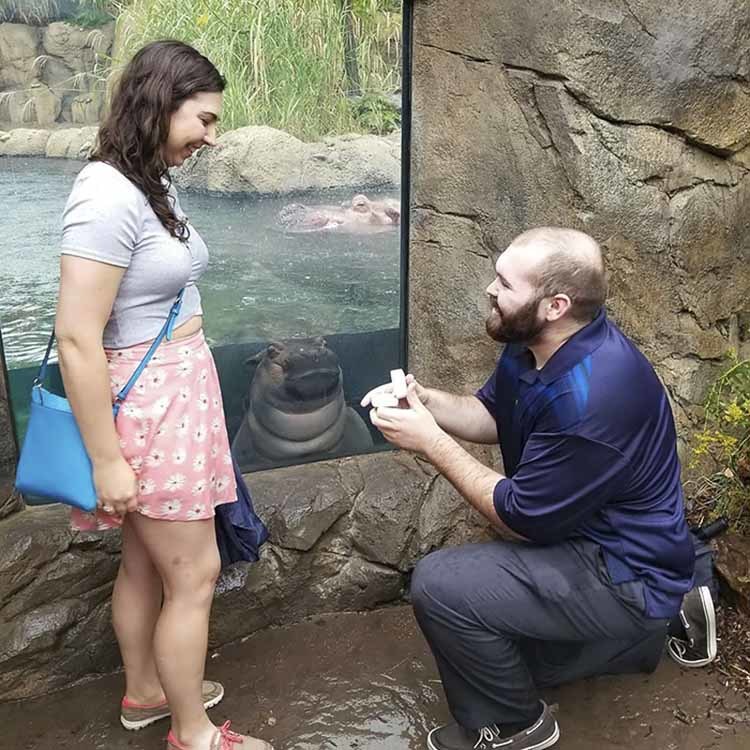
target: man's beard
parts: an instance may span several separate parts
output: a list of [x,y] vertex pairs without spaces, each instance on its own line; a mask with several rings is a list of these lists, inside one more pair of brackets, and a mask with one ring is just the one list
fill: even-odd
[[492,310],[486,320],[486,330],[489,336],[496,341],[503,343],[530,343],[544,330],[545,322],[538,317],[538,308],[542,297],[535,297],[512,314],[500,314],[495,298],[489,297]]

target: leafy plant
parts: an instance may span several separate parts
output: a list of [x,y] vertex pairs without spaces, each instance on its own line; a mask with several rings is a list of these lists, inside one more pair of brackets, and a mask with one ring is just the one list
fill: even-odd
[[711,458],[719,470],[712,477],[704,478],[703,487],[713,494],[714,500],[709,516],[727,515],[735,527],[741,530],[750,530],[750,360],[740,360],[732,352],[730,366],[720,374],[709,391],[705,404],[705,422],[702,430],[696,434],[691,464],[695,466],[706,457]]
[[366,94],[352,101],[352,108],[357,121],[366,131],[379,134],[387,134],[400,126],[401,116],[398,108],[394,102],[379,94]]
[[[400,49],[401,19],[400,4],[389,0],[355,0],[351,4],[336,0],[112,0],[119,13],[123,63],[145,42],[167,37],[189,42],[212,60],[227,79],[221,127],[231,129],[247,125],[265,125],[284,130],[304,140],[315,140],[326,135],[389,128],[389,115],[379,111],[369,115],[357,114],[346,95],[350,85],[345,64],[354,38],[359,85],[364,92],[387,95],[400,88]],[[346,42],[344,28],[351,32]]]

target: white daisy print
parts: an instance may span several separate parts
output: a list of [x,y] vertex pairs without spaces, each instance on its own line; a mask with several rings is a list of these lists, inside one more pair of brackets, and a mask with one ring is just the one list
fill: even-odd
[[181,346],[178,353],[182,359],[188,359],[192,357],[192,351],[190,347],[186,346]]
[[116,392],[120,391],[127,381],[123,378],[118,376],[111,376],[110,381],[110,385],[112,390]]
[[162,515],[169,516],[173,516],[178,514],[181,508],[182,504],[179,499],[172,499],[165,502],[161,504],[161,511]]
[[143,495],[147,495],[151,494],[155,491],[156,487],[155,482],[150,479],[139,480],[139,494]]
[[205,468],[206,462],[206,458],[204,453],[200,453],[195,456],[193,463],[193,469],[196,471],[201,471]]
[[177,436],[182,437],[186,437],[190,428],[190,420],[189,415],[183,415],[180,419],[177,424],[176,431]]
[[121,449],[125,449],[127,445],[127,441],[123,438],[120,438],[119,440],[119,444]]
[[145,380],[141,378],[136,383],[133,388],[135,393],[142,396],[146,393],[146,384]]
[[178,448],[173,452],[172,457],[173,463],[177,465],[183,464],[185,461],[187,456],[186,452],[184,448]]
[[201,443],[205,441],[207,433],[206,425],[201,423],[196,428],[193,433],[193,437],[195,441]]
[[206,358],[206,353],[205,349],[199,349],[195,354],[195,358],[202,361]]
[[156,369],[150,372],[147,371],[146,381],[148,385],[158,389],[159,387],[163,386],[166,381],[167,377],[165,371],[162,369]]
[[152,406],[152,413],[156,416],[160,416],[164,415],[167,411],[170,405],[170,400],[167,396],[163,396],[156,400]]
[[134,436],[134,442],[137,447],[145,447],[146,443],[147,435],[147,430],[139,429]]
[[212,420],[210,430],[211,428],[212,433],[217,434],[221,431],[222,425],[222,421],[220,417],[216,417]]
[[181,402],[186,403],[190,400],[191,394],[190,388],[188,386],[184,386],[179,389],[179,398]]
[[209,406],[209,399],[206,393],[201,393],[198,397],[197,404],[198,408],[202,411],[206,411]]
[[128,462],[134,472],[138,472],[141,468],[143,464],[143,460],[142,456],[133,456]]
[[200,372],[198,377],[198,381],[200,384],[204,384],[207,382],[208,376],[208,371],[206,368],[202,368]]
[[154,437],[160,438],[164,437],[168,435],[169,431],[167,424],[163,423],[159,425]]
[[175,492],[179,490],[184,486],[185,480],[185,476],[181,474],[177,473],[170,476],[167,480],[164,485],[164,490],[171,492]]
[[203,518],[206,514],[206,506],[202,504],[197,503],[188,510],[186,515],[188,520],[193,520]]
[[217,397],[213,397],[212,402],[214,408],[220,408],[221,404],[220,399]]
[[143,419],[143,411],[141,408],[127,402],[122,405],[120,412],[125,416],[134,419]]
[[224,464],[228,465],[232,465],[233,461],[232,462],[232,457],[230,452],[228,452],[224,454],[223,459],[222,459]]
[[216,477],[215,473],[212,473],[209,478],[209,484],[211,488],[215,487],[216,483]]
[[162,465],[166,459],[166,455],[164,450],[159,449],[155,448],[151,452],[145,459],[147,466],[154,467],[158,467]]
[[221,476],[216,482],[216,492],[222,492],[228,488],[230,481],[228,476]]
[[200,479],[194,483],[192,490],[192,495],[199,495],[206,491],[206,479]]
[[218,449],[216,445],[212,445],[210,451],[211,458],[216,459],[218,456]]
[[188,360],[182,360],[177,366],[177,371],[181,377],[186,377],[192,373],[193,369],[193,363]]

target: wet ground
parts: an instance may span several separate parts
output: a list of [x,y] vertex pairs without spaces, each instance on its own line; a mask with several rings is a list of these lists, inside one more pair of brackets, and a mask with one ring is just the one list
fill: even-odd
[[[206,676],[223,681],[228,690],[225,700],[210,713],[217,724],[231,717],[234,729],[272,740],[277,750],[414,750],[425,747],[424,738],[430,727],[450,720],[434,664],[407,606],[360,614],[344,614],[321,617],[293,626],[268,630],[211,655]],[[558,750],[606,750],[617,748],[665,750],[748,750],[750,746],[750,705],[723,686],[718,675],[705,670],[682,670],[666,657],[654,675],[598,678],[546,693],[545,699],[556,706],[562,734]],[[80,748],[95,750],[162,750],[168,726],[163,722],[136,734],[123,731],[116,720],[122,676],[114,676],[24,704],[0,704],[0,749],[5,750],[56,750]]]

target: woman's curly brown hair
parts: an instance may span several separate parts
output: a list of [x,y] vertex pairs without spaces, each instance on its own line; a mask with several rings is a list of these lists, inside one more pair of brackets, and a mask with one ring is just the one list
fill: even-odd
[[151,42],[139,50],[125,68],[119,80],[106,118],[99,130],[97,145],[90,158],[93,161],[103,161],[116,168],[143,191],[158,218],[171,235],[184,242],[188,239],[189,231],[185,221],[178,219],[168,199],[169,173],[162,151],[168,137],[171,116],[185,100],[198,93],[206,92],[219,93],[225,89],[225,80],[210,61],[189,45],[173,40]]

